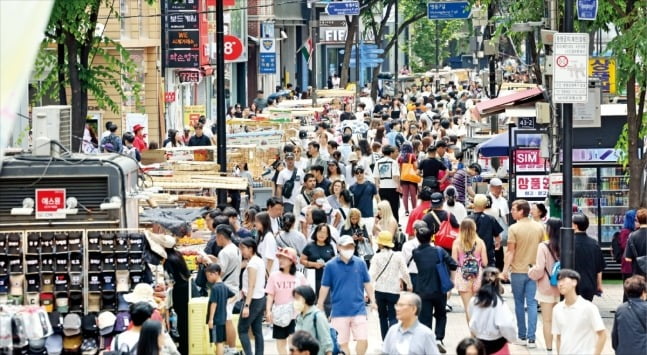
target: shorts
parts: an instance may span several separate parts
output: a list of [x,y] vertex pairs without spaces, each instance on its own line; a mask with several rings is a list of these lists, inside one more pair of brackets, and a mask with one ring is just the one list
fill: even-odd
[[272,338],[275,339],[286,339],[292,334],[295,332],[295,324],[296,324],[295,320],[292,320],[289,325],[285,327],[281,327],[276,325],[272,325]]
[[226,306],[226,320],[230,321],[231,320],[232,320],[234,306],[235,306],[236,301],[238,301],[239,297],[239,295],[237,295],[233,297],[228,299]]
[[481,286],[482,275],[479,271],[479,275],[474,279],[466,280],[462,275],[460,266],[456,271],[454,283],[455,287],[458,292],[470,292],[475,293],[479,290]]
[[226,327],[223,323],[223,325],[214,325],[212,330],[211,328],[209,334],[210,336],[210,343],[224,343],[226,340]]
[[338,344],[347,344],[350,340],[350,334],[352,331],[353,340],[357,341],[362,340],[367,340],[368,335],[367,332],[367,315],[357,315],[359,316],[347,317],[331,317],[331,325],[338,333]]
[[558,296],[546,295],[539,292],[536,292],[535,298],[538,302],[543,303],[550,303],[555,304],[559,302],[560,301],[560,297]]

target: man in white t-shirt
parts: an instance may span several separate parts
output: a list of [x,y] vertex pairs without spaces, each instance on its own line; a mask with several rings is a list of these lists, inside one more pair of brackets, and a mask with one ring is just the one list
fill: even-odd
[[[278,175],[276,184],[277,186],[277,197],[283,197],[283,202],[284,212],[293,212],[296,198],[301,190],[304,174],[302,170],[295,167],[295,157],[294,153],[286,153],[285,157],[286,167]],[[292,191],[287,198],[285,193],[284,195],[283,188],[285,183],[292,180],[293,176],[294,176]]]
[[380,199],[389,201],[394,216],[399,222],[399,212],[400,174],[399,165],[395,159],[397,156],[397,151],[393,145],[386,145],[382,147],[383,157],[376,162],[374,169],[373,174]]
[[225,324],[227,345],[231,348],[236,348],[236,330],[232,320],[234,304],[238,300],[240,281],[240,273],[241,259],[240,250],[232,241],[234,234],[233,229],[228,225],[220,225],[215,229],[217,245],[222,248],[218,254],[218,263],[221,267],[222,282],[236,295],[229,299],[226,306],[227,315]]
[[606,340],[606,329],[597,307],[577,294],[575,289],[580,281],[580,275],[576,271],[568,269],[562,269],[559,274],[558,289],[565,299],[554,306],[552,320],[552,334],[556,336],[556,345],[559,354],[601,354]]

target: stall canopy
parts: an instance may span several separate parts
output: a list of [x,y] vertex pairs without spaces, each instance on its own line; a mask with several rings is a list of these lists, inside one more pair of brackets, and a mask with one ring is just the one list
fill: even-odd
[[509,155],[509,132],[505,132],[497,135],[482,143],[478,145],[476,149],[477,153],[484,157],[500,157]]
[[532,103],[543,99],[543,95],[544,91],[538,87],[536,88],[530,89],[523,91],[514,93],[496,98],[491,100],[480,102],[471,109],[472,116],[478,118],[500,113],[505,111],[506,108],[511,106]]

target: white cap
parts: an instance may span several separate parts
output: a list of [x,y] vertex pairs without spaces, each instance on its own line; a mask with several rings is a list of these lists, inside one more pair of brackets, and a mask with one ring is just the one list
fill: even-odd
[[504,185],[503,184],[501,180],[502,179],[496,178],[492,178],[489,183],[490,186],[496,186],[494,187],[500,186]]

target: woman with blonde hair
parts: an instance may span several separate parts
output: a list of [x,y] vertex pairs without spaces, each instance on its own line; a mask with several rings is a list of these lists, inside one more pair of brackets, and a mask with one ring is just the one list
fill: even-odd
[[[479,289],[481,285],[482,268],[488,264],[487,253],[484,241],[476,234],[476,223],[471,219],[466,219],[461,222],[459,236],[454,242],[452,248],[452,258],[457,261],[458,265],[455,278],[455,285],[463,303],[465,309],[467,310],[471,298]],[[466,310],[466,318],[469,324],[469,315]]]
[[394,216],[389,202],[384,200],[377,203],[377,213],[375,217],[375,221],[372,232],[373,236],[377,237],[381,231],[386,231],[390,232],[393,236],[397,236],[398,228],[398,223]]

